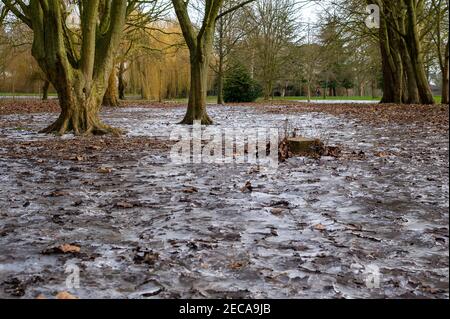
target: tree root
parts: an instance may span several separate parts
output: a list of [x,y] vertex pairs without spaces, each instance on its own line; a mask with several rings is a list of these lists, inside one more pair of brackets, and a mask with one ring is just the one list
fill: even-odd
[[121,129],[115,128],[108,125],[104,124],[99,121],[88,125],[84,128],[80,125],[73,125],[69,119],[58,119],[58,120],[46,128],[40,131],[39,133],[51,134],[53,133],[57,135],[61,136],[65,134],[73,132],[77,136],[97,135],[96,136],[111,134],[114,135],[120,135],[124,133]]
[[209,117],[209,115],[205,113],[201,118],[195,118],[192,116],[190,116],[186,115],[185,118],[178,124],[189,125],[193,125],[195,121],[201,121],[201,124],[204,125],[212,125],[214,124],[213,120]]

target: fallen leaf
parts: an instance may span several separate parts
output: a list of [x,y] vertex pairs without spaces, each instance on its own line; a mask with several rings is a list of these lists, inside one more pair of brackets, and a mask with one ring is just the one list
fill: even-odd
[[60,292],[56,295],[56,299],[69,299],[73,300],[74,299],[78,299],[78,298],[68,292],[64,291],[62,292]]
[[380,157],[382,158],[390,156],[390,154],[386,152],[377,152],[374,154],[376,157]]
[[126,202],[121,201],[123,202],[119,202],[115,204],[115,207],[120,208],[125,208],[125,209],[129,208],[133,208],[134,206],[134,204]]
[[244,263],[240,262],[233,262],[227,266],[229,267],[229,268],[233,270],[238,270],[244,267]]
[[144,263],[149,265],[154,267],[155,263],[159,260],[159,253],[152,251],[153,250],[147,251],[143,251],[138,247],[136,250],[136,254],[133,259],[133,260],[136,264],[140,264]]
[[65,244],[58,246],[43,250],[42,253],[42,254],[46,255],[55,254],[73,254],[80,253],[81,248],[78,246],[70,244]]
[[186,193],[192,193],[190,194],[194,193],[198,193],[198,189],[194,187],[189,187],[191,188],[184,189],[183,192]]
[[245,193],[246,192],[252,192],[253,188],[253,187],[250,181],[247,181],[245,185],[241,188],[241,191]]
[[279,208],[272,208],[271,211],[272,214],[277,216],[281,215],[284,211],[283,209]]
[[98,173],[107,174],[112,172],[112,169],[107,167],[99,167],[97,171]]
[[314,229],[321,231],[327,230],[326,229],[326,227],[325,226],[321,224],[318,224],[314,226]]
[[59,245],[59,249],[64,253],[79,253],[80,251],[80,247],[75,245],[68,244],[64,244],[60,246]]

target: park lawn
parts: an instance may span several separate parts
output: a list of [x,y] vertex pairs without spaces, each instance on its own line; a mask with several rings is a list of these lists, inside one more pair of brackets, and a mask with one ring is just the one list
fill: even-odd
[[[360,96],[343,96],[329,97],[329,96],[325,99],[329,100],[333,100],[354,101],[380,101],[382,97]],[[274,100],[289,101],[294,101],[299,100],[303,101],[307,100],[307,97],[303,96],[288,96],[284,97],[275,97]],[[442,99],[441,100],[441,96],[434,96],[436,103],[440,104]],[[312,101],[317,100],[324,100],[324,98],[322,97],[312,97],[311,99]]]
[[[330,100],[357,101],[362,101],[360,100],[369,101],[379,101],[382,97],[360,96],[341,96],[331,97],[329,96],[325,99]],[[0,92],[0,97],[12,97],[14,96],[19,97],[40,97],[40,94],[34,93],[18,93]],[[272,101],[306,101],[308,97],[302,96],[288,96],[284,97],[274,97]],[[188,103],[188,98],[178,98],[174,99],[169,99],[164,101],[179,103]],[[207,103],[212,104],[217,103],[217,96],[207,96]],[[441,96],[434,96],[436,103],[441,104]],[[311,100],[324,100],[324,97],[312,97]],[[49,93],[49,96],[54,97],[58,95],[55,93]],[[264,100],[260,98],[256,101],[261,102]]]
[[[327,96],[326,99],[331,100],[346,100],[350,101],[361,100],[371,100],[378,101],[382,98],[378,97],[364,96],[337,96],[333,97]],[[289,101],[294,100],[307,100],[307,96],[288,96],[284,97],[275,97],[274,100],[285,100]],[[311,97],[311,100],[324,100],[323,96],[319,97]]]
[[[20,97],[40,97],[41,95],[42,94],[34,93],[16,93],[4,92],[0,92],[0,97]],[[57,94],[55,93],[50,93],[47,95],[52,96],[57,96]]]
[[[363,96],[338,96],[334,97],[327,97],[326,100],[333,100],[354,101],[370,101],[379,102],[381,99],[381,97]],[[272,101],[306,101],[308,97],[302,96],[288,96],[284,97],[274,97]],[[189,99],[185,98],[180,98],[176,99],[171,99],[167,101],[173,102],[182,103],[187,103]],[[207,96],[207,103],[213,104],[217,102],[217,96]],[[441,104],[441,96],[435,96],[436,103]],[[312,97],[311,99],[312,101],[319,100],[324,100],[323,97]],[[256,102],[263,102],[263,98],[259,98]]]

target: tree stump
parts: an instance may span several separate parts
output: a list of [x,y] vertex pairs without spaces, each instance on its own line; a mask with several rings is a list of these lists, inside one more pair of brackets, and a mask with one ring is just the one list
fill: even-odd
[[318,139],[307,138],[301,137],[293,137],[287,139],[289,151],[291,154],[299,156],[313,156],[322,155],[324,151],[324,146],[322,142]]

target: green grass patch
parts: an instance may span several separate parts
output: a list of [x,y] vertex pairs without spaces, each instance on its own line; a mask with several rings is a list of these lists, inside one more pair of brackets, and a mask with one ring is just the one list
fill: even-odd
[[[0,92],[0,96],[9,97],[41,97],[41,94],[33,93],[16,93],[4,92]],[[48,96],[57,96],[57,94],[55,93],[49,93]]]
[[[354,101],[362,100],[373,101],[378,101],[382,98],[378,97],[364,96],[341,96],[331,97],[327,96],[326,99],[322,96],[320,97],[311,97],[311,101],[317,100],[333,100]],[[308,98],[304,96],[289,96],[285,97],[274,97],[274,100],[288,101],[292,101],[299,100],[304,101],[308,100]]]

